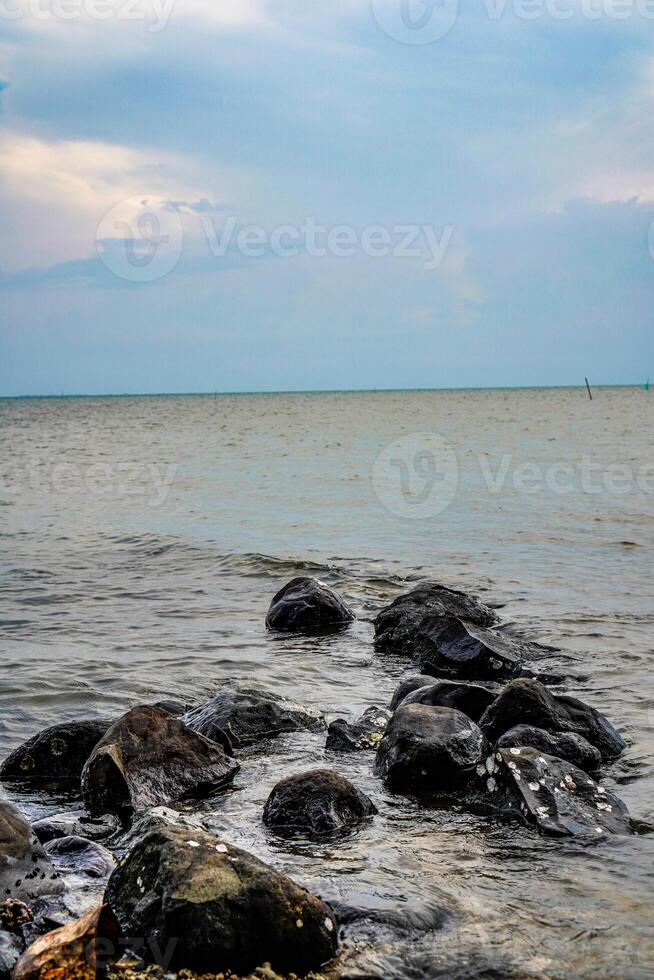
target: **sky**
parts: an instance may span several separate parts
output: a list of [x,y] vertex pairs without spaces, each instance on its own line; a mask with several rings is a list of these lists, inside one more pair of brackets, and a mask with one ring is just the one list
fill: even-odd
[[0,395],[509,386],[642,383],[654,372],[654,0],[218,0],[0,0]]

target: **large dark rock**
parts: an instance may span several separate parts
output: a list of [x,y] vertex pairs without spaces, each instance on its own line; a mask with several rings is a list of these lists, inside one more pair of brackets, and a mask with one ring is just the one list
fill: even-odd
[[550,732],[573,732],[583,737],[599,750],[604,760],[614,759],[624,750],[625,743],[606,718],[595,709],[575,698],[567,696],[554,696],[537,680],[522,678],[511,682],[485,712],[479,723],[489,740],[495,742],[506,732],[518,725],[527,725],[544,729]]
[[573,732],[549,732],[543,729],[527,725],[518,725],[503,734],[497,742],[497,749],[516,747],[531,747],[542,753],[562,759],[587,772],[595,772],[600,768],[602,761],[601,753],[583,737]]
[[454,708],[462,712],[474,721],[478,721],[488,706],[494,701],[498,694],[499,690],[490,690],[484,687],[470,683],[463,682],[439,681],[428,686],[416,689],[407,694],[400,705],[405,705],[415,703],[424,705]]
[[176,718],[164,711],[150,707],[138,707],[127,713],[114,724],[94,750],[83,770],[81,783],[84,802],[91,815],[129,810],[139,810],[175,801],[190,793],[197,793],[229,783],[239,768],[238,764],[226,755],[218,744],[192,731]]
[[537,749],[513,747],[499,750],[492,759],[497,764],[489,767],[491,791],[505,786],[515,796],[519,810],[525,819],[536,824],[542,833],[557,836],[582,835],[595,837],[604,833],[627,834],[631,829],[628,811],[620,800],[600,786],[586,773],[562,759],[540,753]]
[[422,671],[431,674],[459,679],[501,681],[519,676],[523,670],[525,661],[539,659],[546,655],[550,650],[530,641],[519,639],[509,633],[492,630],[462,621],[452,616],[444,616],[432,622],[430,632],[419,638],[414,646],[413,654]]
[[338,833],[351,829],[377,812],[373,802],[345,778],[330,770],[317,769],[284,779],[276,785],[269,796],[264,809],[263,818],[265,824],[278,830],[300,832],[316,837]]
[[451,708],[412,704],[398,708],[392,719],[378,749],[376,769],[391,789],[398,792],[413,794],[448,794],[462,791],[469,781],[476,778],[476,769],[487,752],[486,739],[476,724],[461,712]]
[[376,749],[383,735],[392,716],[390,711],[373,706],[367,709],[361,717],[352,723],[348,723],[345,719],[337,719],[330,724],[326,741],[326,749],[333,751],[348,752]]
[[421,674],[411,675],[402,680],[395,690],[391,699],[390,708],[392,712],[404,701],[408,694],[421,688],[430,686],[437,682],[439,679],[431,675]]
[[94,748],[106,733],[112,722],[98,720],[65,723],[48,728],[38,733],[11,753],[4,761],[0,769],[0,779],[5,781],[14,780],[78,781],[84,765]]
[[330,630],[344,626],[355,618],[354,614],[338,595],[318,580],[306,577],[297,577],[290,581],[273,597],[266,619],[267,627],[274,630],[311,632],[316,631]]
[[57,870],[62,873],[73,873],[94,878],[101,878],[108,877],[117,863],[111,852],[98,843],[77,836],[68,836],[53,840],[45,844],[44,848]]
[[0,799],[0,901],[6,898],[13,898],[29,903],[38,899],[53,897],[63,893],[63,885],[59,876],[31,828],[18,809],[8,802]]
[[228,690],[222,692],[211,700],[184,715],[182,720],[190,729],[214,740],[221,732],[226,733],[235,747],[240,748],[283,733],[300,730],[319,731],[324,729],[325,723],[322,716],[288,700],[265,691],[249,689]]
[[51,840],[69,836],[81,837],[91,840],[104,840],[117,832],[121,827],[120,819],[114,814],[105,814],[94,818],[89,816],[84,810],[76,810],[39,819],[32,824],[32,828],[39,840],[44,844]]
[[497,620],[495,613],[474,596],[448,588],[436,582],[427,582],[398,597],[378,614],[375,620],[375,644],[379,649],[413,656],[416,646],[428,641],[434,628],[444,616],[453,616],[481,626],[492,626]]
[[201,832],[168,828],[152,832],[139,841],[112,875],[105,893],[105,901],[117,919],[123,936],[156,937],[160,949],[172,945],[171,970],[184,968],[215,973],[229,969],[245,973],[268,961],[276,971],[303,974],[331,960],[337,948],[336,923],[330,908],[287,878],[248,853]]

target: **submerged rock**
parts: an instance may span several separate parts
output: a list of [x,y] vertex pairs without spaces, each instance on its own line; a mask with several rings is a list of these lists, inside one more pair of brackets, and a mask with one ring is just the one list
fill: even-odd
[[473,596],[447,587],[435,582],[427,582],[398,597],[378,614],[375,620],[375,644],[379,649],[413,656],[416,646],[428,642],[433,630],[444,616],[453,616],[481,626],[490,626],[498,622],[494,611]]
[[376,749],[386,729],[392,715],[390,711],[373,706],[367,709],[362,716],[353,723],[349,723],[344,719],[336,719],[329,726],[326,744],[326,749],[334,751],[347,752]]
[[390,708],[392,712],[401,704],[410,693],[421,688],[430,686],[439,681],[435,676],[424,674],[418,674],[416,675],[411,675],[402,680],[395,690],[391,699]]
[[284,779],[275,786],[267,800],[263,815],[264,824],[273,828],[307,833],[313,836],[331,835],[351,829],[378,811],[370,799],[345,778],[330,770],[317,769]]
[[559,836],[577,835],[628,834],[631,830],[628,811],[622,801],[601,787],[586,773],[562,759],[540,753],[537,749],[513,747],[499,750],[491,760],[491,766],[487,767],[490,774],[491,789],[498,783],[507,787],[517,795],[520,811],[524,817],[536,824],[543,834]]
[[271,629],[286,631],[323,631],[341,627],[355,619],[354,613],[339,596],[319,580],[307,577],[297,577],[286,584],[273,598],[266,617],[266,626]]
[[48,933],[34,941],[18,962],[14,974],[14,980],[95,980],[98,969],[102,963],[102,955],[98,956],[97,935],[100,919],[105,937],[111,936],[112,943],[117,939],[115,925],[101,906],[97,906],[81,918],[61,928]]
[[60,781],[79,780],[84,765],[97,744],[107,732],[111,722],[104,720],[65,723],[50,727],[38,733],[20,746],[7,757],[0,768],[0,779],[5,781],[14,780],[23,780],[27,781],[42,780],[53,782]]
[[0,900],[7,898],[15,898],[28,903],[41,898],[57,896],[63,892],[63,884],[45,851],[25,819],[16,807],[4,800],[0,800]]
[[402,700],[401,705],[405,705],[414,703],[426,705],[454,708],[462,712],[474,721],[478,721],[486,709],[495,699],[499,691],[492,691],[478,685],[462,682],[439,681],[431,685],[413,690]]
[[480,726],[490,740],[495,742],[506,732],[518,725],[527,725],[543,729],[549,732],[572,732],[580,735],[599,750],[604,760],[614,759],[624,750],[625,743],[607,719],[595,709],[575,698],[568,696],[555,696],[536,680],[523,678],[512,681],[489,707],[480,720]]
[[594,772],[600,768],[602,760],[601,753],[583,737],[571,732],[549,732],[543,729],[527,725],[518,725],[503,734],[497,742],[497,749],[516,747],[531,747],[541,752],[564,760],[587,772]]
[[94,750],[82,773],[82,793],[86,807],[92,815],[108,812],[122,812],[128,809],[139,810],[178,800],[187,794],[201,792],[230,783],[240,766],[227,756],[219,745],[189,729],[180,721],[166,712],[152,707],[138,707],[127,713],[114,724]]
[[81,837],[90,840],[104,840],[118,831],[122,825],[119,819],[115,814],[107,814],[97,817],[91,817],[83,810],[58,814],[38,820],[32,824],[32,828],[39,840],[44,844],[49,841],[68,836]]
[[111,852],[98,843],[74,836],[68,836],[53,840],[46,844],[44,848],[58,872],[72,872],[94,878],[108,877],[115,866],[116,861]]
[[[275,970],[304,973],[332,959],[337,947],[336,923],[330,907],[248,853],[202,832],[168,828],[152,832],[140,840],[111,876],[104,898],[118,922],[123,936],[157,937],[159,949],[171,949],[170,968],[217,972],[229,969],[246,972],[267,960]],[[152,961],[151,949],[135,951]]]
[[476,767],[480,764],[488,749],[485,737],[476,724],[463,713],[452,708],[411,704],[399,708],[393,717],[379,747],[377,757],[377,770],[391,789],[398,792],[413,794],[448,794],[464,789],[469,780],[476,778]]
[[226,733],[235,747],[240,748],[283,733],[305,729],[311,731],[322,731],[325,726],[324,718],[300,705],[265,691],[250,689],[227,690],[222,692],[211,700],[184,715],[182,721],[191,729],[212,740],[218,732]]

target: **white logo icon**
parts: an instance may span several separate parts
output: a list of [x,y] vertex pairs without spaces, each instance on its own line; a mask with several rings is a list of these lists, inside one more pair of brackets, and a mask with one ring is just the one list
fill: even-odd
[[385,448],[376,459],[372,471],[373,487],[380,502],[390,511],[398,516],[411,519],[431,518],[445,511],[453,501],[458,487],[458,465],[455,451],[450,443],[437,433],[421,432],[410,434],[395,441]]
[[371,0],[373,16],[383,31],[390,37],[403,43],[415,45],[432,43],[442,38],[452,29],[458,16],[459,0]]
[[96,237],[98,255],[107,268],[117,277],[134,282],[150,282],[160,279],[174,269],[180,259],[183,243],[183,231],[180,215],[176,208],[163,200],[134,197],[117,204],[106,213],[99,224]]

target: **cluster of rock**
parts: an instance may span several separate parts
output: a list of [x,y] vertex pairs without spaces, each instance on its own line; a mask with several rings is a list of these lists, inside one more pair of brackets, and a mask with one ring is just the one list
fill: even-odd
[[[304,974],[329,962],[338,950],[338,925],[333,908],[250,854],[208,833],[200,823],[160,808],[228,786],[246,760],[248,747],[288,732],[325,730],[324,717],[269,692],[228,688],[200,706],[168,702],[136,707],[116,719],[63,724],[43,731],[13,752],[0,767],[0,779],[49,784],[56,780],[78,785],[84,808],[28,824],[15,806],[0,800],[0,979],[33,980],[50,976],[93,978],[130,957],[144,963],[163,963],[167,969],[251,971],[265,961],[277,972]],[[600,768],[620,755],[625,743],[603,715],[576,698],[553,693],[533,675],[532,664],[551,650],[503,631],[494,611],[474,597],[428,582],[392,602],[374,620],[376,648],[409,659],[421,671],[401,681],[388,708],[371,707],[353,723],[339,717],[329,725],[325,748],[331,753],[374,752],[374,770],[391,792],[527,822],[549,835],[599,835],[631,832],[625,805],[598,782]],[[261,816],[271,833],[316,838],[346,834],[378,813],[372,800],[335,771],[323,768],[295,774],[274,786]],[[315,633],[347,627],[354,614],[325,584],[302,577],[292,581],[273,598],[266,622],[270,629]],[[106,884],[99,904],[71,923],[62,900],[70,869]],[[117,864],[112,849],[124,854]]]

